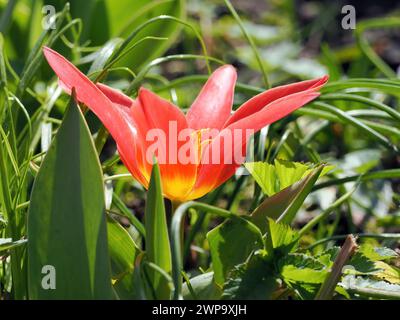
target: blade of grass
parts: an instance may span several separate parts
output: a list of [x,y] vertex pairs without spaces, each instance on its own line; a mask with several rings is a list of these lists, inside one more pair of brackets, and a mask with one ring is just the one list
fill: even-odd
[[400,112],[396,111],[395,109],[388,106],[382,103],[359,95],[349,94],[345,94],[337,93],[335,94],[324,94],[319,97],[320,100],[329,100],[327,101],[334,100],[339,100],[359,102],[368,105],[385,112],[391,116],[394,120],[400,121]]
[[374,130],[357,119],[349,115],[345,112],[335,107],[325,103],[321,102],[313,102],[313,105],[320,109],[331,113],[335,115],[347,123],[361,130],[370,136],[377,140],[383,145],[388,148],[398,153],[398,148],[394,145],[384,136]]
[[243,34],[249,43],[256,58],[258,64],[262,73],[264,84],[266,88],[270,88],[270,84],[268,78],[266,70],[258,50],[251,35],[248,33],[241,19],[233,6],[229,0],[224,0],[226,6],[238,24]]
[[366,173],[361,176],[361,178],[360,175],[355,175],[343,178],[339,178],[330,180],[316,185],[314,186],[313,191],[319,190],[328,187],[358,180],[360,178],[361,180],[362,182],[371,180],[382,179],[395,179],[400,178],[400,169],[389,169],[387,170],[383,170],[372,172]]

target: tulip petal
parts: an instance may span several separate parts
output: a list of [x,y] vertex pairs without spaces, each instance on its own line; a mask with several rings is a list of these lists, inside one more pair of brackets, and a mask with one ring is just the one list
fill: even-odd
[[179,133],[189,130],[186,119],[182,111],[177,107],[168,101],[159,97],[155,94],[144,88],[140,88],[138,98],[141,109],[133,109],[135,122],[146,122],[147,128],[143,126],[139,131],[143,131],[142,136],[145,146],[147,163],[151,164],[153,155],[147,153],[151,145],[157,142],[160,134],[166,135],[161,145],[161,149],[158,149],[157,159],[160,169],[162,180],[164,194],[169,198],[173,200],[179,200],[184,199],[185,195],[189,192],[195,182],[197,170],[197,164],[193,162],[185,163],[181,163],[178,153],[184,144],[191,140],[179,141],[178,137]]
[[216,69],[210,77],[193,103],[186,116],[190,128],[197,130],[206,128],[217,129],[221,129],[224,124],[230,116],[233,100],[234,92],[234,88],[237,77],[235,68],[229,64]]
[[223,127],[226,127],[235,122],[259,111],[270,103],[283,97],[293,94],[310,90],[317,91],[328,81],[328,75],[323,77],[319,78],[281,86],[273,88],[257,95],[250,99],[241,106],[235,112],[228,120]]
[[134,100],[120,91],[110,87],[101,83],[97,83],[96,85],[100,90],[109,100],[115,104],[129,108],[131,107],[134,102]]
[[90,108],[102,122],[115,140],[121,155],[121,159],[127,159],[123,162],[128,164],[128,167],[135,178],[143,184],[147,182],[136,165],[135,157],[137,150],[137,133],[128,108],[122,108],[117,105],[112,103],[99,89],[95,84],[91,81],[64,57],[50,48],[44,47],[43,49],[45,57],[52,68],[59,78],[63,88],[69,93],[75,88],[77,99]]
[[[204,161],[204,156],[199,170],[197,179],[190,197],[197,197],[202,195],[219,186],[231,177],[242,163],[240,160],[240,155],[244,157],[246,150],[249,136],[244,132],[248,129],[255,133],[267,125],[272,123],[284,117],[304,105],[318,97],[319,93],[310,88],[310,90],[293,94],[274,101],[259,111],[253,114],[231,124],[221,131],[220,136],[227,132],[231,132],[232,139],[226,145],[226,141],[217,137],[211,142],[204,154],[209,158]],[[221,150],[218,163],[208,161],[212,156],[215,150]]]

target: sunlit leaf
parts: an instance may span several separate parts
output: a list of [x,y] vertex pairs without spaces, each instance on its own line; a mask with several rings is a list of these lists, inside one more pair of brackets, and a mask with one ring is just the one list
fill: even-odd
[[[171,253],[164,204],[164,200],[162,194],[162,188],[161,183],[160,172],[157,162],[153,166],[147,197],[145,213],[146,245],[147,260],[155,264],[169,274],[171,271]],[[162,276],[153,270],[150,271],[151,282],[155,290],[157,298],[162,299],[169,299],[170,293],[170,289],[168,284]]]
[[272,267],[265,259],[265,252],[259,251],[247,262],[235,267],[230,274],[224,286],[223,299],[270,299],[274,291],[278,285],[277,279]]
[[112,278],[114,283],[114,287],[120,299],[121,298],[131,298],[134,284],[133,281],[133,276],[134,262],[139,250],[126,230],[115,220],[110,217],[107,217],[107,221],[108,239],[111,264]]
[[272,218],[267,218],[268,227],[267,230],[266,243],[267,253],[272,255],[278,253],[281,255],[285,255],[292,251],[297,244],[297,232],[290,228],[290,226],[284,223],[276,223]]
[[222,224],[210,231],[207,235],[208,242],[209,242],[214,272],[214,276],[216,283],[222,285],[228,272],[236,265],[244,262],[251,253],[262,246],[261,233],[255,226],[243,218],[237,217],[228,220]]
[[[79,109],[72,99],[61,126],[42,164],[33,188],[29,210],[28,229],[28,252],[29,262],[28,267],[29,295],[30,299],[112,299],[110,264],[108,252],[104,194],[101,168],[89,130]],[[48,290],[44,287],[42,281],[46,281],[46,269],[55,271],[54,289]],[[49,277],[52,277],[51,271],[47,271]]]
[[267,230],[267,217],[281,221],[290,224],[303,203],[308,194],[310,193],[312,188],[316,182],[323,169],[323,165],[316,168],[306,177],[269,198],[268,198],[257,208],[254,211],[251,215],[251,221],[259,227],[263,233]]
[[190,291],[186,282],[183,284],[182,293],[184,300],[214,300],[219,299],[222,293],[221,289],[215,284],[214,279],[214,272],[206,272],[208,273],[201,274],[190,279],[190,285],[192,289],[195,296],[192,295],[191,291]]

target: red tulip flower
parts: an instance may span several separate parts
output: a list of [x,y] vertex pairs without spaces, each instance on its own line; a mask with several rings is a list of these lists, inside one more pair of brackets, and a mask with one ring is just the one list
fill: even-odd
[[[166,135],[160,142],[166,150],[155,152],[159,163],[164,195],[171,200],[181,202],[201,197],[216,188],[230,178],[243,161],[249,137],[247,134],[235,134],[250,131],[254,133],[266,126],[284,117],[319,96],[318,90],[328,81],[328,76],[274,88],[257,95],[246,102],[231,115],[235,83],[237,78],[236,71],[230,64],[219,68],[212,74],[193,103],[186,115],[175,105],[144,88],[140,88],[137,99],[133,99],[114,89],[102,84],[94,84],[64,57],[49,48],[45,47],[44,54],[48,62],[59,78],[63,88],[68,92],[75,88],[77,100],[86,105],[101,121],[115,140],[121,159],[134,178],[146,188],[148,187],[152,165],[148,158],[149,150],[154,148],[154,139],[149,138],[149,132],[162,132]],[[193,161],[180,161],[182,155],[187,154],[186,150],[195,152],[189,157]],[[182,132],[188,132],[185,139],[178,138]],[[235,155],[239,153],[241,157],[238,161]]]

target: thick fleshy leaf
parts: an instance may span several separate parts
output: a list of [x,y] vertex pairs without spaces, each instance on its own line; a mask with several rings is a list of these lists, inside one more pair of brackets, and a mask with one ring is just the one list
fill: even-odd
[[236,71],[232,65],[226,65],[217,69],[210,77],[189,110],[186,117],[190,128],[197,130],[208,128],[220,130],[229,117],[230,115],[233,102],[234,90],[237,77]]
[[29,299],[111,299],[113,295],[111,287],[110,261],[108,253],[105,213],[105,203],[101,168],[91,136],[82,114],[76,104],[72,103],[68,108],[61,126],[42,164],[34,184],[30,202],[28,218],[28,265]]
[[224,127],[226,127],[235,122],[262,110],[265,107],[272,102],[287,96],[298,93],[310,90],[315,91],[319,90],[328,80],[328,75],[317,79],[309,80],[277,87],[271,89],[257,95],[252,98],[239,107],[237,111],[229,118]]
[[133,297],[134,288],[133,277],[134,263],[136,257],[140,251],[127,231],[115,220],[109,216],[107,216],[108,244],[111,262],[111,267],[113,286],[120,299],[128,299]]
[[[164,206],[164,200],[162,194],[162,188],[161,184],[160,171],[157,163],[154,163],[147,197],[145,212],[146,244],[146,252],[147,260],[155,264],[168,273],[170,273],[172,268],[171,255],[165,209]],[[151,269],[150,274],[151,282],[155,291],[155,295],[157,299],[170,299],[170,289],[166,280],[158,273]]]

